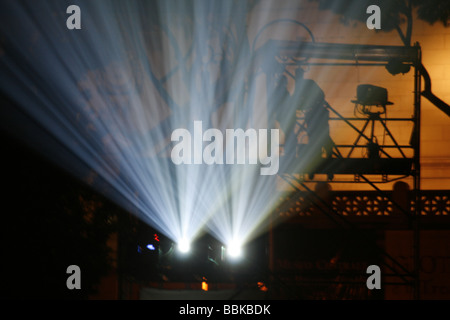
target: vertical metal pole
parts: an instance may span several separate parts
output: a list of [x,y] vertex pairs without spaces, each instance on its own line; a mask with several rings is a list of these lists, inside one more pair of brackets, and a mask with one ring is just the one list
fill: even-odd
[[419,47],[417,66],[415,69],[414,107],[415,129],[415,133],[414,163],[414,196],[415,204],[413,232],[414,268],[415,279],[414,286],[414,300],[420,300],[420,220],[419,222],[422,209],[421,202],[421,184],[420,177],[421,179],[420,162],[421,118],[421,75],[419,67],[421,63],[421,52]]
[[[270,214],[268,246],[268,267],[270,276],[269,279],[269,283],[273,291],[274,276],[273,278],[274,270],[274,223],[273,223],[276,218],[277,211],[272,211]],[[270,94],[273,90],[274,85],[273,80],[273,74],[264,73],[266,78],[266,99],[267,121],[267,128],[271,130],[274,123],[272,118],[273,110],[271,109],[274,107],[269,105],[270,98]],[[271,188],[276,189],[276,175],[272,181]],[[278,190],[273,190],[275,195]]]

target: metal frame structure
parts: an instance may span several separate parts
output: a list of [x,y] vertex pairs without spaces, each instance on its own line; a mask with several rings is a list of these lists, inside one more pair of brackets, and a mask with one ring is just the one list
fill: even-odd
[[[345,117],[341,115],[328,104],[327,108],[336,116],[330,117],[329,121],[342,121],[346,123],[360,135],[353,145],[334,145],[335,157],[324,160],[324,166],[315,171],[329,175],[340,174],[354,176],[353,183],[364,183],[369,185],[395,208],[407,217],[407,226],[413,229],[414,270],[411,272],[384,251],[385,261],[389,261],[386,266],[392,273],[386,276],[398,277],[405,284],[412,285],[415,299],[420,299],[419,263],[420,259],[419,244],[420,219],[421,212],[420,157],[421,82],[423,67],[421,63],[421,50],[418,44],[412,47],[396,46],[364,45],[270,40],[256,51],[256,57],[264,61],[277,58],[287,65],[361,66],[386,67],[389,62],[396,61],[401,67],[414,68],[414,110],[412,118],[391,118],[381,119],[379,114],[372,113],[366,118]],[[308,195],[309,204],[325,214],[326,218],[341,227],[348,228],[356,228],[357,226],[309,188],[306,182],[313,182],[313,179],[306,180],[304,175],[308,172],[285,172],[278,175],[295,189],[295,194],[289,198],[298,202],[298,196]],[[373,131],[374,121],[381,121],[393,142],[391,146],[385,145],[379,146],[379,152],[383,153],[385,157],[365,158],[356,158],[350,156],[355,148],[367,147],[357,144],[361,139],[371,141],[364,131],[371,123]],[[393,199],[391,193],[381,190],[376,184],[403,179],[403,177],[412,177],[414,205],[412,211]],[[388,121],[405,121],[413,123],[410,145],[399,145],[384,124]],[[268,92],[272,92],[274,74],[266,74]],[[352,123],[356,121],[366,121],[365,125],[361,131]],[[280,213],[280,208],[287,208],[290,204],[290,200],[282,202],[276,213]],[[388,153],[390,148],[395,148],[400,156],[392,156]],[[407,156],[403,152],[406,148],[413,152],[411,156]],[[300,116],[297,120],[300,128],[303,120]],[[351,150],[345,156],[342,151],[346,148]]]

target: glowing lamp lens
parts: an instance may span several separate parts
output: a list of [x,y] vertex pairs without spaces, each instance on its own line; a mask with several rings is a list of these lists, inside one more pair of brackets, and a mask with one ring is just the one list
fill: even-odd
[[186,253],[190,251],[190,243],[186,240],[181,240],[178,244],[178,250],[182,253]]
[[241,245],[240,245],[236,243],[231,243],[227,248],[228,255],[232,258],[237,258],[241,256],[242,252],[242,250]]

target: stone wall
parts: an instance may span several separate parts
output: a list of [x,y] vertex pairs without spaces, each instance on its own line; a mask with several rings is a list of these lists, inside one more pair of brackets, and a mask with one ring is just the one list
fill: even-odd
[[[414,84],[412,71],[407,74],[393,76],[382,67],[361,67],[310,67],[305,76],[314,79],[322,88],[330,105],[344,115],[352,116],[354,105],[349,101],[355,98],[357,85],[368,83],[389,89],[389,100],[395,104],[388,108],[388,116],[407,117],[413,115],[413,94]],[[403,45],[397,31],[388,32],[369,30],[365,23],[355,22],[344,24],[340,22],[340,17],[331,12],[318,10],[316,3],[309,1],[297,2],[281,1],[273,2],[263,1],[253,11],[254,17],[249,19],[257,19],[256,15],[266,15],[260,26],[252,21],[253,30],[249,30],[251,38],[263,24],[276,19],[294,19],[305,24],[312,32],[317,42],[389,45]],[[421,167],[422,171],[421,182],[422,189],[450,189],[450,117],[422,97]],[[415,18],[413,25],[412,43],[418,42],[422,48],[423,62],[431,77],[433,93],[450,105],[450,27],[446,28],[439,24],[431,25]],[[309,37],[306,31],[300,27],[292,27],[290,34],[284,34],[281,25],[286,26],[286,22],[281,22],[279,27],[275,25],[265,32],[265,37],[284,40]],[[353,143],[355,135],[343,124],[331,123],[332,138],[343,143]],[[392,123],[390,127],[395,138],[400,142],[408,142],[411,135],[411,127]],[[350,184],[333,186],[333,188],[355,189],[362,187]]]

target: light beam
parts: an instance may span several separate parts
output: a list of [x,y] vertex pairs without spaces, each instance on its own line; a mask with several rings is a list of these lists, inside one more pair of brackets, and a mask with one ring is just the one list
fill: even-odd
[[[254,57],[253,30],[268,23],[267,11],[251,11],[259,4],[248,1],[80,1],[76,4],[81,8],[82,27],[79,31],[65,28],[67,1],[5,1],[0,4],[0,89],[16,104],[9,109],[2,108],[2,126],[22,138],[57,164],[106,195],[178,244],[179,251],[188,251],[190,244],[206,230],[223,243],[232,243],[228,252],[238,254],[240,247],[267,228],[270,222],[270,215],[279,197],[275,176],[260,176],[265,163],[241,163],[250,158],[266,159],[263,155],[274,155],[269,138],[260,143],[231,164],[217,165],[214,161],[176,165],[170,156],[173,143],[170,138],[173,130],[184,129],[193,132],[195,121],[201,121],[204,130],[255,129],[268,130],[274,128],[271,118],[273,94],[266,84],[272,83],[266,70],[280,70],[281,64],[271,57],[263,63]],[[290,34],[298,24],[284,24],[275,28],[275,37]],[[205,141],[201,141],[193,150],[203,150]],[[286,112],[282,119],[292,119],[292,113]],[[294,165],[305,165],[307,159]],[[202,154],[192,154],[193,160]]]

